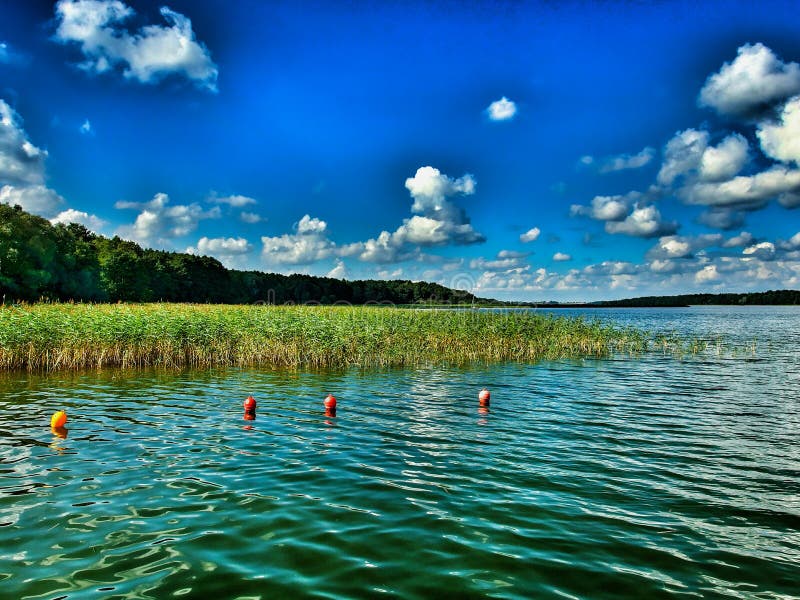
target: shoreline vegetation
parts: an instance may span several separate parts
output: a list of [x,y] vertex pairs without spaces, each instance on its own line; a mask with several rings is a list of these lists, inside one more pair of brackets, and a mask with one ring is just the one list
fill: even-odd
[[532,312],[421,310],[368,306],[270,306],[191,304],[100,304],[42,303],[0,307],[0,371],[35,371],[80,370],[109,367],[134,368],[163,368],[243,366],[330,368],[407,366],[507,362],[535,362],[542,359],[604,357],[616,352],[635,354],[654,348],[673,349],[682,343],[676,340],[653,340],[645,332],[575,317],[562,317]]

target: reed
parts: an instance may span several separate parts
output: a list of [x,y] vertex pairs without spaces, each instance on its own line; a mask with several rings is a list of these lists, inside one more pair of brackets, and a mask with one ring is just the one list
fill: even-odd
[[267,306],[160,304],[37,304],[0,307],[0,370],[50,371],[108,367],[138,368],[145,367],[279,366],[288,367],[406,366],[428,364],[458,364],[605,356],[613,352],[637,353],[647,349],[648,337],[642,332],[578,318],[562,318],[534,312],[501,312],[466,310],[425,310],[356,306]]

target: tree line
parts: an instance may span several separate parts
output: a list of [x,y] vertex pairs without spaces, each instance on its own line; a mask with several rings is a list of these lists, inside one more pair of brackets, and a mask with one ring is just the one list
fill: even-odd
[[52,224],[45,219],[25,212],[19,206],[0,205],[0,293],[7,301],[35,301],[40,300],[114,302],[120,301],[137,302],[251,303],[298,304],[310,303],[333,304],[338,302],[357,304],[374,303],[415,304],[431,302],[449,304],[482,302],[471,294],[432,283],[401,280],[384,281],[370,280],[348,281],[305,275],[288,275],[227,269],[217,260],[211,257],[149,249],[117,237],[109,238],[95,234],[80,224]]
[[800,305],[800,290],[771,290],[765,292],[705,294],[691,294],[671,296],[652,296],[612,301],[597,302],[596,306],[609,307],[683,307],[697,305]]

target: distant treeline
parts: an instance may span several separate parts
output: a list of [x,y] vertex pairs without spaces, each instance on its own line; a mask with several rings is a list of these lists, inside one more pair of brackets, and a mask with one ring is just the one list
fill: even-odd
[[17,300],[35,301],[40,299],[111,302],[121,301],[138,302],[252,303],[261,302],[273,304],[318,302],[322,304],[386,302],[396,304],[411,304],[434,302],[447,304],[481,302],[470,293],[454,290],[432,283],[404,281],[348,281],[304,275],[286,275],[226,269],[217,259],[181,253],[145,249],[133,242],[96,235],[80,224],[53,225],[45,219],[27,213],[20,208],[0,204],[0,293],[6,302]]
[[702,294],[694,294],[671,296],[653,296],[611,301],[596,302],[594,306],[611,307],[683,307],[693,305],[800,305],[800,290],[773,290],[772,291],[748,293]]

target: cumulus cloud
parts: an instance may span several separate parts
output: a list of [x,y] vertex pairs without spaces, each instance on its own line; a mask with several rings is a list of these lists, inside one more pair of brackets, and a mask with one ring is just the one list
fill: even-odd
[[638,237],[650,238],[674,233],[678,227],[677,223],[663,220],[659,210],[648,199],[656,194],[657,190],[652,190],[645,194],[634,191],[624,195],[608,196],[596,196],[592,201],[590,206],[578,205],[572,205],[570,209],[571,216],[583,216],[605,222],[605,232],[613,234],[623,234]]
[[696,272],[694,278],[696,282],[701,283],[705,283],[717,281],[720,279],[720,275],[717,270],[717,265],[706,265]]
[[329,258],[334,255],[337,249],[335,244],[327,236],[327,223],[317,218],[313,218],[307,214],[302,217],[294,226],[295,233],[272,237],[262,236],[262,257],[267,263],[283,265],[306,265]]
[[524,268],[527,266],[524,259],[528,256],[527,253],[523,253],[505,250],[501,250],[494,259],[488,260],[482,257],[471,260],[469,265],[471,269],[476,269],[488,271],[506,271],[510,269],[515,269]]
[[572,261],[572,256],[568,254],[559,252],[557,252],[552,257],[553,261],[560,262]]
[[591,202],[591,206],[575,205],[570,206],[570,212],[571,216],[586,216],[596,220],[609,221],[618,221],[623,219],[627,216],[632,204],[642,196],[637,192],[632,192],[625,195],[603,196],[596,196]]
[[238,256],[249,253],[252,249],[252,245],[245,238],[209,238],[204,236],[199,239],[196,246],[187,248],[186,252],[191,254],[200,255],[206,255],[227,257]]
[[520,235],[520,241],[523,243],[529,243],[534,241],[539,238],[541,232],[538,227],[533,227],[526,232]]
[[712,208],[698,215],[697,222],[711,228],[725,230],[725,231],[737,228],[744,224],[744,212],[725,208]]
[[119,0],[59,0],[55,7],[57,27],[54,39],[62,43],[76,43],[80,48],[85,61],[79,65],[86,71],[102,73],[121,67],[123,77],[147,84],[156,83],[171,74],[181,75],[201,87],[216,92],[218,69],[205,45],[197,40],[189,18],[166,7],[161,7],[160,12],[167,25],[147,25],[132,33],[125,24],[135,14],[134,10]]
[[749,145],[746,139],[741,134],[732,134],[723,139],[717,146],[706,148],[702,154],[699,167],[700,178],[705,181],[718,181],[728,179],[738,174],[747,161],[748,157]]
[[249,224],[254,224],[259,223],[265,220],[264,218],[256,213],[244,211],[242,211],[239,216],[242,221]]
[[93,135],[94,131],[90,122],[87,118],[79,128],[80,133],[84,135]]
[[716,146],[709,146],[709,132],[692,129],[687,129],[676,134],[666,145],[664,151],[664,161],[657,177],[658,183],[665,186],[671,185],[680,177],[686,177],[689,182],[698,180],[714,182],[731,178],[741,171],[748,159],[749,145],[746,139],[739,134],[732,134],[726,137]]
[[335,266],[327,273],[327,277],[337,279],[346,279],[348,275],[348,271],[343,261],[341,260],[337,260]]
[[512,119],[517,114],[517,107],[515,103],[504,96],[499,100],[492,102],[486,110],[491,120],[496,121],[503,121]]
[[11,205],[11,206],[18,205],[28,212],[47,217],[56,214],[65,203],[64,199],[55,191],[43,185],[33,185],[22,187],[17,187],[9,185],[4,185],[0,190],[0,203]]
[[743,232],[726,240],[721,245],[726,248],[738,247],[742,247],[747,246],[751,244],[753,240],[753,236],[748,232]]
[[625,154],[609,157],[603,160],[599,170],[600,173],[610,173],[624,170],[637,169],[645,166],[650,163],[655,156],[655,149],[651,147],[647,147],[635,155]]
[[777,198],[788,207],[796,206],[794,196],[800,192],[800,170],[776,165],[766,170],[749,176],[738,176],[726,181],[715,183],[700,182],[684,188],[680,193],[683,200],[689,204],[745,210],[754,210],[764,207],[770,199]]
[[360,261],[386,263],[398,262],[419,255],[418,247],[426,247],[450,245],[467,245],[485,242],[485,237],[473,228],[464,210],[454,204],[450,198],[456,195],[472,195],[475,191],[476,183],[472,175],[467,174],[457,179],[447,176],[434,167],[426,166],[418,169],[414,176],[406,179],[405,185],[414,201],[411,210],[414,215],[407,219],[393,232],[384,231],[376,238],[343,246],[339,252],[344,256],[356,256]]
[[664,151],[664,160],[657,177],[658,183],[662,185],[670,185],[681,175],[697,168],[708,145],[709,137],[708,132],[696,130],[691,128],[677,133],[666,145]]
[[241,195],[218,196],[215,194],[211,194],[208,199],[209,202],[217,204],[224,204],[236,208],[240,208],[258,203],[255,199]]
[[767,241],[768,242],[761,242],[747,247],[743,249],[742,254],[748,256],[757,258],[761,260],[771,260],[775,258],[776,250],[775,244]]
[[63,224],[76,223],[81,224],[93,231],[97,232],[104,227],[107,223],[106,221],[86,212],[73,209],[68,209],[61,212],[55,217],[49,220],[53,224]]
[[709,76],[700,92],[699,104],[715,109],[719,114],[737,117],[754,117],[794,95],[800,94],[800,65],[794,62],[786,63],[782,61],[767,47],[760,43],[743,45],[738,49],[736,58],[731,63],[725,63],[719,71]]
[[185,205],[170,205],[170,200],[167,194],[158,193],[148,202],[144,203],[120,201],[115,204],[115,209],[134,210],[140,211],[133,224],[120,227],[116,233],[121,237],[135,241],[144,245],[170,245],[171,241],[186,235],[196,229],[201,220],[218,218],[222,215],[218,206],[206,211],[196,203]]
[[781,112],[777,122],[764,122],[759,125],[757,133],[762,149],[767,156],[783,162],[793,162],[800,165],[800,95],[786,103]]
[[19,115],[4,101],[0,99],[0,183],[16,186],[37,185],[44,183],[45,175],[45,160],[48,152],[39,148],[32,144],[23,128]]
[[649,238],[672,234],[678,229],[678,223],[665,221],[661,217],[660,211],[653,205],[637,204],[624,220],[618,221],[607,221],[605,225],[606,232],[613,234],[623,234],[638,237]]

